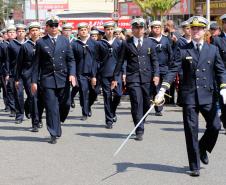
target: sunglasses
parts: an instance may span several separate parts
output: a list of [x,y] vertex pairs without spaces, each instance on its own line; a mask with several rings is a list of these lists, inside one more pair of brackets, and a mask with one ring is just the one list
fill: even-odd
[[52,28],[53,27],[58,27],[59,25],[59,23],[52,23],[48,25]]

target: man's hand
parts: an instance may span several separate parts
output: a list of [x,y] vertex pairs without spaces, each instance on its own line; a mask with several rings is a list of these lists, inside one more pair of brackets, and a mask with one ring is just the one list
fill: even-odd
[[126,75],[122,75],[122,81],[124,84],[125,86],[126,84]]
[[19,81],[15,81],[15,87],[18,91],[19,87]]
[[153,80],[155,86],[157,86],[159,84],[160,78],[158,77],[154,77]]
[[76,83],[75,76],[71,75],[69,76],[69,80],[72,86],[75,87],[76,85]]
[[8,74],[5,78],[5,81],[8,82],[9,80],[9,76]]
[[96,85],[97,81],[95,77],[94,77],[92,78],[91,79],[91,86],[94,88]]
[[155,95],[154,103],[157,105],[162,103],[163,101],[164,103],[164,96],[166,89],[164,88],[160,88],[160,90],[156,96]]
[[171,36],[171,39],[174,41],[172,42],[177,42],[178,39],[177,38],[174,34]]
[[117,80],[116,82],[115,80],[111,82],[111,88],[112,90],[117,87]]
[[36,83],[32,83],[31,86],[31,93],[34,95],[37,91],[37,84]]
[[226,104],[226,89],[221,89],[220,91],[220,95],[221,95],[223,99],[223,103]]

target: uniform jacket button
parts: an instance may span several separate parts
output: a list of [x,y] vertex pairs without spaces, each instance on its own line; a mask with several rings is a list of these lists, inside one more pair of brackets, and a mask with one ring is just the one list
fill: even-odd
[[198,69],[195,71],[199,72],[199,69]]
[[207,70],[206,69],[202,69],[203,72]]
[[197,86],[197,89],[199,89],[199,86]]

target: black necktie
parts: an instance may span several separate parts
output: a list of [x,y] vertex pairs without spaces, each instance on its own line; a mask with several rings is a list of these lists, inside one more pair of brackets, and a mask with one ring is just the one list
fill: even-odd
[[52,41],[55,48],[56,45],[56,38],[52,38]]
[[199,43],[197,43],[196,46],[197,51],[198,55],[199,58],[200,55],[200,48],[201,44]]
[[139,51],[141,47],[141,39],[138,39],[138,43],[137,48]]

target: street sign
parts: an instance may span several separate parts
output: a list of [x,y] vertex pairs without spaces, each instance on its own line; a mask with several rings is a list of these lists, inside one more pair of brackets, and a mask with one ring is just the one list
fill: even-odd
[[119,13],[116,11],[112,13],[111,16],[114,21],[118,21],[120,17]]

